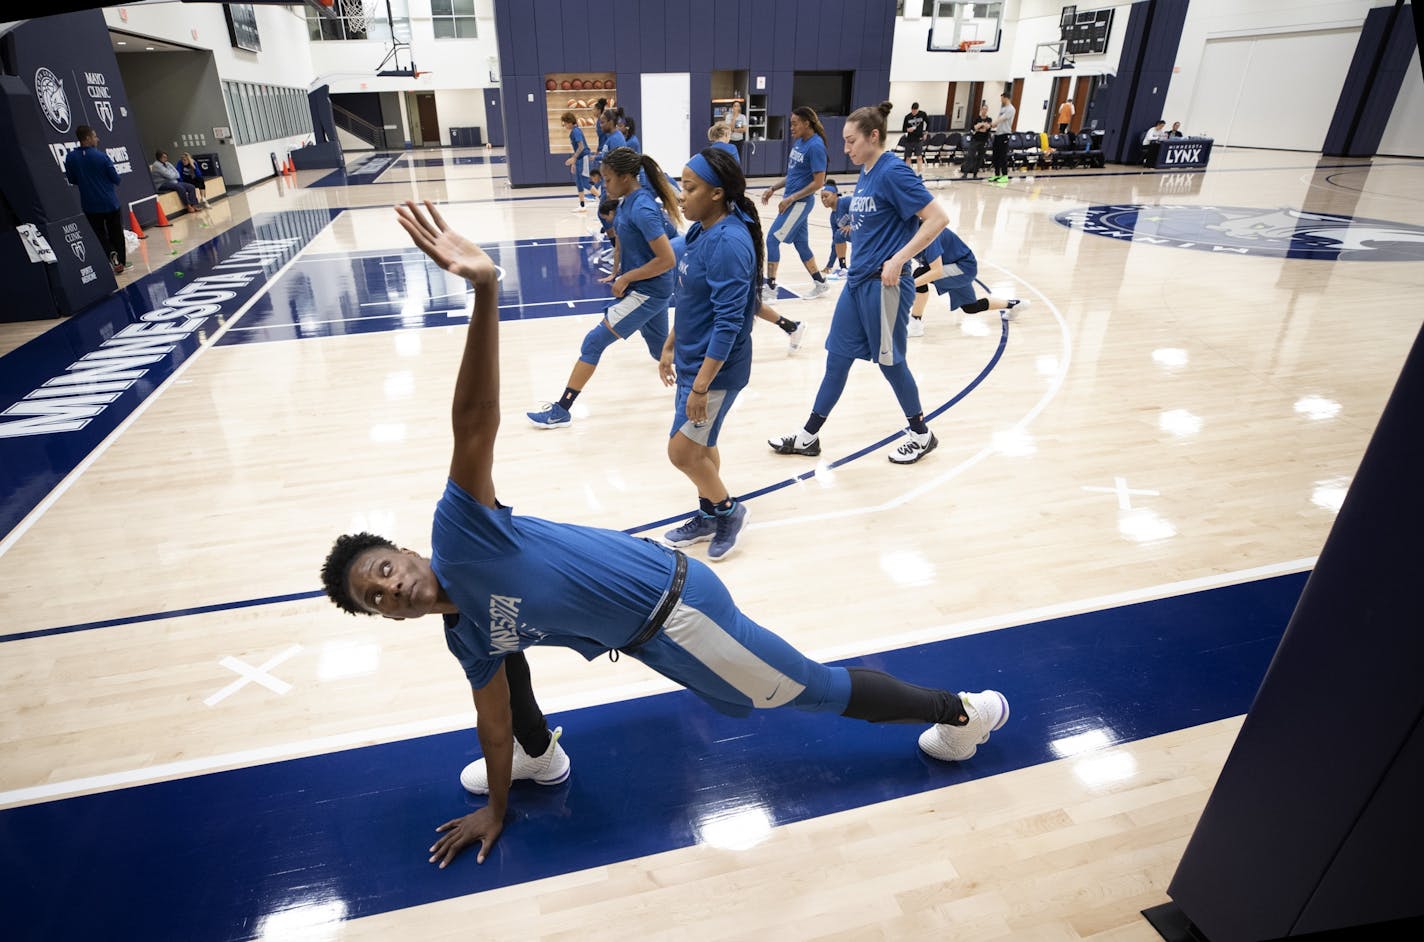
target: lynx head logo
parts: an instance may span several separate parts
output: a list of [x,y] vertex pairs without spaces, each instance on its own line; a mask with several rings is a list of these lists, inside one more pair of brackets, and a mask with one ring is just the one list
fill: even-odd
[[37,100],[42,112],[53,128],[60,133],[68,133],[71,128],[71,110],[62,82],[50,69],[42,67],[35,72],[35,91]]
[[1243,207],[1134,204],[1130,205],[1095,206],[1059,214],[1054,219],[1062,225],[1122,241],[1185,248],[1216,253],[1330,261],[1424,261],[1424,226],[1285,208],[1269,209]]

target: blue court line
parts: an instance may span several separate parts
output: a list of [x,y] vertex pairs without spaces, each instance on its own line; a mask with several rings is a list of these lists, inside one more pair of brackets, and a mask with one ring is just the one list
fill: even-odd
[[305,600],[322,596],[323,590],[309,591],[261,598],[212,604],[162,612],[137,615],[45,629],[39,629],[0,637],[0,643],[127,625],[172,618],[177,618],[266,605]]
[[[14,939],[101,938],[244,940],[262,934],[268,913],[353,919],[610,864],[705,842],[723,821],[750,833],[1054,761],[1092,763],[1097,750],[1239,715],[1248,709],[1305,582],[1306,574],[1295,574],[926,644],[843,662],[888,671],[918,684],[1002,690],[1013,708],[1008,724],[969,761],[943,764],[919,754],[914,740],[923,727],[869,724],[781,708],[741,720],[721,716],[684,691],[570,711],[549,719],[564,728],[573,774],[562,786],[514,785],[505,832],[482,866],[470,850],[443,871],[426,862],[437,825],[484,804],[461,790],[457,772],[477,754],[477,736],[466,730],[59,800],[0,811],[0,886],[6,887],[6,932]],[[948,792],[938,804],[943,812],[972,818],[975,811]],[[1111,778],[1119,759],[1099,769]]]

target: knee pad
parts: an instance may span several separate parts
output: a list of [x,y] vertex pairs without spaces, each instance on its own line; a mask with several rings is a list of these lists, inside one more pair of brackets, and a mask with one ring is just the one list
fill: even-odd
[[[930,271],[930,266],[921,266],[914,269],[912,273],[912,278],[916,279]],[[921,294],[929,293],[929,285],[916,286],[916,293]]]
[[990,301],[986,298],[982,298],[961,306],[960,310],[966,313],[980,313],[988,310]]
[[620,339],[604,322],[600,322],[586,334],[580,349],[580,361],[593,365],[597,364],[604,350],[613,343]]

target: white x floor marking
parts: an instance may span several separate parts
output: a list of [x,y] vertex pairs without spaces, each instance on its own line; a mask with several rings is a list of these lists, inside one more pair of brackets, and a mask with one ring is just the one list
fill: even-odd
[[239,678],[207,698],[204,702],[210,708],[225,699],[249,683],[255,682],[280,695],[284,694],[292,689],[292,685],[272,676],[268,672],[275,667],[294,656],[302,650],[302,646],[294,644],[258,667],[255,668],[243,661],[231,656],[222,658],[218,663],[238,674]]
[[1122,477],[1114,477],[1114,487],[1110,488],[1091,486],[1085,486],[1081,489],[1090,492],[1116,494],[1120,510],[1132,510],[1131,495],[1146,496],[1160,496],[1160,492],[1155,490],[1135,489],[1128,488],[1126,479]]

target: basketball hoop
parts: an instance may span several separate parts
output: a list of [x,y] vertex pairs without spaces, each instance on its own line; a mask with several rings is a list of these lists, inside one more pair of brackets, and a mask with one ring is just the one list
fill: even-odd
[[966,53],[978,54],[981,51],[979,47],[985,44],[986,40],[964,40],[959,43],[959,51]]
[[346,21],[348,31],[360,33],[367,36],[367,15],[366,0],[338,0],[340,13]]

